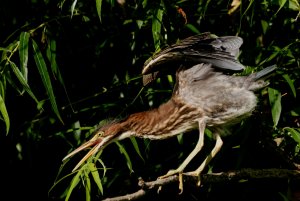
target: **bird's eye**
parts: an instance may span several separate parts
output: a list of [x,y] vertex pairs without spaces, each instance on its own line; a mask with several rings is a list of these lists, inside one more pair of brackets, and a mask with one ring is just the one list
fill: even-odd
[[98,137],[102,137],[104,135],[104,131],[100,131],[98,134]]

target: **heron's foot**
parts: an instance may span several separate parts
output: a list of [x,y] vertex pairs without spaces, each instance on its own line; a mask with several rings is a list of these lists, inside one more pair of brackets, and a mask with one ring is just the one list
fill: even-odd
[[201,172],[195,171],[191,171],[193,172],[190,172],[182,173],[187,176],[196,177],[198,178],[197,185],[198,186],[202,185],[201,184],[201,175],[200,177]]
[[182,171],[180,171],[178,169],[174,170],[170,170],[167,172],[168,173],[157,178],[159,179],[163,179],[173,175],[180,174],[178,175],[182,174]]
[[183,177],[182,173],[183,175],[182,171],[181,171],[177,169],[175,170],[169,170],[168,173],[162,176],[158,177],[158,179],[163,179],[168,177],[174,175],[178,174],[179,186],[179,193],[180,195],[183,191]]

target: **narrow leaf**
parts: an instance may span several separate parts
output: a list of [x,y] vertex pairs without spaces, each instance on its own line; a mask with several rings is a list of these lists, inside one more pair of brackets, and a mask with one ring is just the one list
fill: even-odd
[[46,65],[45,61],[42,54],[39,49],[38,46],[34,40],[32,40],[33,49],[34,53],[34,59],[38,69],[40,75],[44,86],[46,90],[48,95],[54,112],[57,116],[59,120],[63,123],[62,119],[59,112],[53,90],[50,78]]
[[81,168],[73,178],[72,180],[66,196],[65,201],[68,201],[71,195],[71,194],[76,186],[77,186],[80,180],[80,176],[82,175],[84,168]]
[[96,7],[98,16],[100,20],[100,22],[102,22],[101,18],[102,4],[102,0],[96,0]]
[[8,134],[10,127],[10,121],[7,110],[5,104],[5,103],[0,93],[0,111],[6,126],[6,135]]
[[282,200],[285,201],[289,201],[291,200],[287,197],[288,196],[280,192],[277,193],[282,197]]
[[97,184],[98,188],[103,196],[103,188],[99,174],[97,169],[94,163],[89,163],[88,166],[89,169],[96,184]]
[[49,61],[50,61],[51,67],[52,72],[54,76],[60,83],[64,89],[66,95],[69,103],[71,107],[72,110],[74,111],[73,107],[68,94],[67,90],[65,86],[64,81],[58,66],[56,60],[56,41],[52,39],[50,39],[50,42],[48,44],[46,54]]
[[138,144],[135,138],[134,137],[130,137],[131,143],[132,143],[135,150],[142,160],[145,161],[141,154]]
[[64,82],[61,74],[56,61],[56,41],[52,39],[50,39],[50,42],[48,44],[46,54],[49,61],[50,61],[51,67],[52,72],[56,79],[64,86]]
[[10,65],[14,73],[21,84],[26,92],[34,99],[36,103],[40,103],[39,102],[36,97],[33,93],[28,83],[27,82],[27,81],[19,69],[16,65],[15,63],[11,62],[10,61]]
[[28,70],[27,66],[28,60],[28,52],[29,38],[30,34],[27,32],[22,32],[20,35],[20,44],[19,49],[20,65],[22,74],[26,81],[28,80]]
[[[10,84],[12,88],[16,90],[18,94],[22,94],[24,92],[21,92],[25,89],[20,90],[22,89],[19,89],[19,85],[18,87],[16,81],[14,77],[12,77],[12,75],[11,71],[7,72],[5,75],[5,79],[8,83],[9,84]],[[3,97],[4,99],[4,94]]]
[[119,148],[120,152],[125,156],[127,165],[131,173],[132,172],[133,172],[131,160],[129,156],[129,155],[125,149],[119,142],[115,142]]
[[[163,10],[159,8],[155,10],[152,20],[152,33],[155,47],[157,50],[160,46],[160,42],[161,28],[162,21],[163,15]],[[161,4],[162,6],[162,3]]]
[[281,93],[277,90],[269,87],[268,90],[269,97],[269,101],[271,106],[272,120],[273,118],[274,127],[276,127],[279,121],[281,113]]
[[19,41],[15,41],[11,43],[6,47],[5,48],[1,47],[0,50],[1,52],[2,50],[1,61],[6,60],[11,60],[7,58],[10,56],[9,55],[13,54],[15,50],[15,48],[19,45]]
[[6,85],[6,76],[2,76],[0,79],[0,95],[1,95],[3,99],[5,99]]
[[266,32],[268,28],[268,22],[264,20],[261,20],[262,29],[264,34],[266,34]]
[[91,184],[90,179],[87,172],[85,170],[84,173],[85,182],[86,196],[86,201],[90,201],[91,199],[91,195],[90,197],[91,191]]
[[71,19],[73,16],[74,10],[77,3],[77,0],[74,0],[71,6]]
[[104,163],[101,159],[97,159],[98,162],[102,165],[103,173],[102,177],[104,177],[106,173],[107,169]]
[[294,83],[290,78],[288,74],[284,74],[283,77],[287,82],[295,98],[296,98],[296,90],[294,84]]
[[190,24],[186,24],[185,27],[186,27],[194,33],[197,34],[201,33],[200,32],[198,29],[198,27],[197,29],[194,25]]
[[101,164],[103,169],[103,173],[102,177],[104,177],[106,173],[107,169],[104,163],[100,158],[101,155],[103,151],[103,149],[99,151],[98,152],[95,156],[94,159],[95,163],[97,161]]

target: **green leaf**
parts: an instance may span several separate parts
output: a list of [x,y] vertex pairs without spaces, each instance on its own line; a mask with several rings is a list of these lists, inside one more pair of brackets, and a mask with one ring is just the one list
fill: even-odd
[[5,99],[6,85],[6,77],[2,76],[0,79],[0,95],[1,95],[3,99]]
[[274,127],[276,127],[279,121],[281,113],[282,108],[281,105],[281,93],[277,90],[269,87],[268,90],[269,97],[269,101],[271,106],[272,120],[273,118]]
[[91,19],[87,16],[83,15],[82,18],[84,22],[89,22],[90,20]]
[[[15,41],[11,43],[7,46],[8,47],[3,48],[2,47],[0,51],[2,51],[1,58],[1,64],[4,61],[10,61],[11,56],[15,53],[16,49],[19,45],[19,41]],[[7,65],[3,63],[2,65]],[[2,72],[2,67],[1,70]]]
[[101,18],[102,4],[102,0],[96,0],[96,7],[98,16],[100,20],[100,22],[102,22]]
[[[161,31],[161,27],[163,15],[163,10],[161,8],[157,8],[154,13],[152,20],[152,33],[155,47],[157,50],[160,46]],[[163,3],[161,3],[161,6],[163,6]]]
[[296,90],[294,84],[294,83],[290,78],[288,74],[284,74],[283,77],[287,82],[295,98],[296,98]]
[[300,132],[297,130],[293,128],[287,127],[283,129],[286,130],[287,130],[292,138],[293,138],[296,143],[298,143],[299,148],[300,146]]
[[280,7],[279,8],[275,14],[276,16],[278,12],[282,9],[285,4],[286,4],[287,0],[279,0],[279,3]]
[[182,133],[178,135],[177,136],[177,140],[180,145],[184,144],[183,143],[183,139],[184,141],[183,137],[183,133]]
[[20,44],[19,49],[20,65],[22,74],[26,81],[28,80],[28,70],[27,66],[28,62],[28,54],[29,38],[30,34],[27,32],[22,32],[20,35]]
[[289,0],[289,9],[296,11],[300,11],[300,5],[298,1],[299,0]]
[[[13,78],[10,71],[6,73],[5,76],[5,80],[10,84],[12,88],[16,90],[18,94],[22,94],[24,92],[21,92],[25,89],[22,89],[22,90],[18,88],[20,87],[16,85],[18,84],[14,81],[16,81],[14,77]],[[3,97],[4,99],[4,94]]]
[[6,48],[0,47],[0,51],[7,52],[11,52],[11,50]]
[[147,6],[148,2],[148,0],[143,0],[142,3],[143,8],[145,8]]
[[81,168],[73,178],[72,180],[66,196],[65,201],[68,201],[70,197],[70,196],[74,189],[78,184],[80,180],[80,176],[82,175],[84,168]]
[[138,144],[135,138],[136,137],[130,137],[131,142],[133,145],[135,150],[142,160],[145,161],[141,154]]
[[46,54],[49,61],[50,61],[51,67],[52,72],[54,76],[60,83],[64,89],[66,95],[70,106],[73,111],[75,110],[73,108],[66,88],[64,82],[63,78],[61,74],[58,66],[56,60],[56,41],[52,39],[50,39],[50,42],[48,44]]
[[127,152],[124,147],[125,146],[123,146],[118,142],[117,141],[115,142],[119,148],[120,152],[125,156],[127,165],[130,171],[131,174],[133,172],[131,160],[128,153]]
[[200,32],[194,25],[190,24],[186,24],[185,27],[186,27],[194,33],[197,34],[201,33]]
[[52,108],[54,112],[57,116],[59,120],[63,123],[62,119],[59,112],[56,102],[50,78],[43,56],[38,47],[38,46],[34,40],[32,40],[33,49],[34,53],[34,59],[38,69],[40,75],[44,86],[46,90],[52,106]]
[[64,86],[64,81],[62,77],[56,61],[56,41],[52,39],[50,39],[50,42],[48,44],[46,53],[47,57],[50,62],[51,65],[51,69],[56,79]]
[[89,162],[88,167],[92,175],[94,180],[97,185],[99,190],[100,190],[100,191],[103,196],[103,188],[99,174],[97,169],[94,163],[90,163]]
[[58,4],[58,6],[61,10],[66,0],[61,0]]
[[277,193],[282,197],[282,200],[285,201],[289,201],[291,200],[287,197],[288,196],[280,192]]
[[33,93],[30,87],[27,82],[27,81],[16,65],[16,64],[10,61],[10,65],[14,73],[21,84],[26,92],[34,99],[36,103],[40,103],[39,102],[36,97]]
[[86,171],[84,171],[84,173],[85,183],[84,181],[86,192],[86,201],[90,201],[91,199],[91,195],[90,197],[91,191],[91,184],[90,179],[88,175],[88,172]]
[[297,117],[300,116],[300,106],[298,107],[296,107],[290,111],[290,115],[293,116]]
[[266,34],[266,32],[268,28],[268,22],[264,20],[261,20],[262,29],[264,34]]
[[71,19],[73,16],[74,10],[77,3],[77,0],[74,0],[71,6]]
[[8,134],[10,127],[10,121],[7,110],[5,104],[5,103],[0,93],[0,111],[6,126],[6,135]]
[[106,173],[107,169],[104,163],[101,159],[97,159],[98,162],[102,165],[103,173],[102,177],[104,177]]
[[136,20],[136,23],[139,29],[141,29],[144,23],[144,21],[142,20]]

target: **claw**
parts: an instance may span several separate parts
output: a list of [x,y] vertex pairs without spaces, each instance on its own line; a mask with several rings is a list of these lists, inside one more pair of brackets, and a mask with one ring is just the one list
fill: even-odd
[[197,185],[198,187],[201,186],[201,179],[200,174],[197,173],[199,172],[194,171],[192,172],[182,173],[185,175],[193,177],[198,177]]
[[159,186],[157,190],[157,194],[159,194],[162,189],[162,186]]
[[179,182],[179,194],[182,194],[183,190],[183,173],[181,171],[177,170],[170,170],[164,175],[157,178],[159,179],[163,179],[168,177],[174,175],[178,174]]
[[179,195],[182,194],[183,190],[183,174],[181,173],[179,173],[178,177],[179,175],[179,191],[180,189]]

